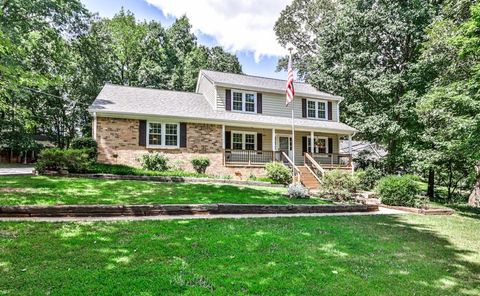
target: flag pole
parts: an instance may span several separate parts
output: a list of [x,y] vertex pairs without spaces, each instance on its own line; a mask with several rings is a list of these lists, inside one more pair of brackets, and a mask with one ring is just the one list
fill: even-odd
[[[294,116],[294,100],[292,99],[291,119],[292,131],[292,161],[294,166],[295,166],[295,135]],[[292,52],[293,48],[291,47],[287,50],[289,50],[289,58],[291,62],[293,60],[291,60]],[[293,168],[292,166],[293,174],[295,174],[294,167]],[[293,62],[290,63],[294,64],[293,63]]]

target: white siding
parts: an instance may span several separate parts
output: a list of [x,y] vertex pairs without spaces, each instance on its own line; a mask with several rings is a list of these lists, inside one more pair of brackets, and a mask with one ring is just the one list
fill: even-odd
[[198,88],[198,92],[204,95],[207,100],[212,107],[215,108],[216,104],[215,89],[214,85],[207,79],[202,75],[200,78]]

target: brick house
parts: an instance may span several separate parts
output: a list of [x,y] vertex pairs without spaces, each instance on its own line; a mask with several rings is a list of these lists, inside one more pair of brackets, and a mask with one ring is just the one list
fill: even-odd
[[309,84],[295,82],[296,93],[293,106],[295,126],[294,141],[292,141],[291,106],[285,107],[285,81],[281,80],[247,75],[201,70],[197,82],[196,92],[183,92],[106,84],[89,109],[93,117],[93,135],[99,145],[99,162],[138,165],[137,157],[150,152],[165,152],[174,165],[191,171],[190,159],[200,154],[209,157],[212,164],[206,172],[218,175],[233,175],[247,177],[251,174],[263,175],[265,164],[273,160],[282,161],[306,175],[319,178],[325,170],[333,168],[352,169],[350,154],[339,154],[340,139],[350,139],[356,130],[340,121],[339,107],[342,97],[319,91]]

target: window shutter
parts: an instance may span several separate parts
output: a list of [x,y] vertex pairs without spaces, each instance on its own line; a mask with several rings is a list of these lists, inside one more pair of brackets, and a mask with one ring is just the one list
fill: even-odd
[[227,111],[230,111],[231,109],[231,105],[232,101],[231,96],[231,91],[230,89],[226,89],[225,92],[225,107]]
[[146,146],[146,127],[146,120],[139,120],[139,146]]
[[180,123],[180,142],[179,146],[182,147],[182,148],[187,147],[187,134],[186,123]]
[[229,131],[225,131],[225,149],[231,149],[231,132]]
[[328,138],[328,153],[331,154],[333,153],[333,140],[332,138]]
[[257,150],[263,150],[263,138],[261,133],[257,133]]
[[305,118],[307,117],[307,102],[305,98],[302,98],[302,117]]
[[332,102],[330,101],[329,100],[327,106],[328,116],[328,120],[332,120]]
[[307,152],[307,138],[308,137],[304,136],[302,138],[302,153],[303,153]]
[[[261,114],[263,110],[262,109],[263,102],[262,101],[262,93],[257,93],[257,113],[260,113]],[[262,149],[257,149],[260,150]]]

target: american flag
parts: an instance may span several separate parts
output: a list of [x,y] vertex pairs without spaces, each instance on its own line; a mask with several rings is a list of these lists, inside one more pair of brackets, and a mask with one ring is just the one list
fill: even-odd
[[295,94],[293,82],[293,76],[292,63],[291,54],[289,57],[288,68],[288,72],[286,88],[286,106],[288,106],[293,100]]

